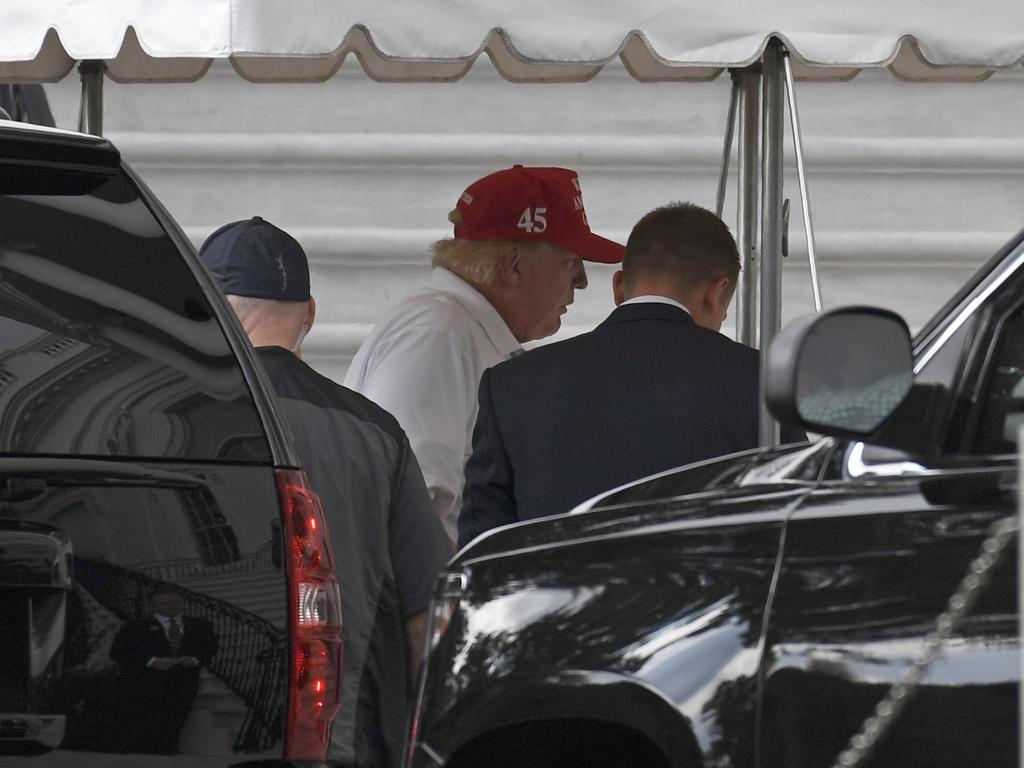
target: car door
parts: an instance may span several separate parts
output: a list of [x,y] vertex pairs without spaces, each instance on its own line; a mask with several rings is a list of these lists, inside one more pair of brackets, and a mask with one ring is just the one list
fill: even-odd
[[[933,421],[921,428],[935,430],[937,450],[929,459],[896,455],[854,443],[841,453],[831,477],[792,515],[786,527],[783,558],[772,602],[763,671],[759,766],[832,766],[894,684],[911,670],[936,624],[999,521],[1012,518],[1016,509],[1015,434],[1024,411],[1024,314],[1021,277],[1012,255],[952,314],[932,347],[918,351],[917,381],[940,385],[948,395]],[[939,648],[939,654],[859,766],[1017,766],[1018,621],[1016,603],[1017,551],[1012,542],[987,570],[975,604]]]
[[[772,608],[765,674],[762,766],[829,766],[893,684],[909,669],[986,537],[991,525],[1011,511],[1011,504],[996,495],[955,499],[944,484],[966,482],[998,488],[1001,473],[991,468],[968,475],[888,479],[861,489],[836,489],[818,494],[787,526],[784,563]],[[1015,607],[1015,550],[1001,560],[974,610],[942,648],[939,657],[867,765],[935,766],[1016,765],[1017,625]]]
[[224,765],[264,759],[278,761],[284,756],[289,695],[289,590],[282,527],[279,462],[290,459],[279,422],[261,417],[271,407],[266,392],[252,386],[243,369],[240,331],[220,319],[209,285],[198,277],[169,220],[161,220],[156,203],[119,162],[118,152],[102,139],[3,126],[0,134],[0,513],[0,767],[40,764],[93,767],[118,761],[111,753],[134,753],[120,764]]

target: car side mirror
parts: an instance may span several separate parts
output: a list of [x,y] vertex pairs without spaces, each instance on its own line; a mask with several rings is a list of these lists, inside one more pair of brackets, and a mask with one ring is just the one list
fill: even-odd
[[905,321],[893,312],[869,307],[847,307],[801,318],[787,326],[775,337],[768,352],[765,394],[769,408],[780,421],[811,432],[870,441],[909,394],[913,385],[913,363],[910,334]]

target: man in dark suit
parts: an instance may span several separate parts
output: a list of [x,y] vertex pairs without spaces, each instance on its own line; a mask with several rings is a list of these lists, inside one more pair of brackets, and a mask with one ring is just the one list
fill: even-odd
[[150,615],[148,619],[128,621],[121,627],[112,644],[108,655],[121,666],[126,679],[125,710],[121,742],[121,751],[171,754],[177,752],[178,739],[198,689],[200,668],[207,667],[218,649],[218,639],[209,622],[203,618],[185,615],[183,597],[172,585],[161,585],[149,593]]
[[677,203],[650,212],[632,229],[621,270],[612,277],[616,310],[592,332],[533,350],[485,371],[479,389],[480,408],[466,471],[464,502],[459,520],[459,546],[497,525],[565,512],[599,492],[672,467],[758,446],[759,353],[718,333],[736,286],[740,263],[734,239],[720,218],[696,205]]

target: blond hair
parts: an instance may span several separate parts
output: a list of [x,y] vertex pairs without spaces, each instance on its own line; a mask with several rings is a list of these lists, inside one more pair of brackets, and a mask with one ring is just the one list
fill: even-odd
[[[461,238],[446,238],[432,244],[432,266],[447,269],[468,282],[478,285],[490,285],[497,281],[499,260],[511,251],[535,252],[552,244],[542,241],[493,240],[472,240]],[[455,209],[448,214],[448,219],[457,226],[463,223],[461,210]]]
[[431,248],[433,254],[432,261],[433,266],[447,269],[468,282],[483,285],[490,285],[496,281],[498,267],[501,257],[520,244],[513,241],[479,241],[449,238],[434,243]]

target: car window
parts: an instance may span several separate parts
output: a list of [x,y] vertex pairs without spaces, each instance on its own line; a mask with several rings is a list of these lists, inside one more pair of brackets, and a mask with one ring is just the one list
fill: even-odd
[[0,391],[0,453],[269,462],[270,451],[256,406],[224,333],[191,269],[131,182],[119,172],[64,185],[59,174],[40,174],[37,187],[26,182],[31,176],[0,177]]
[[[946,395],[944,405],[940,410],[944,424],[956,418],[952,413],[954,404],[948,396],[957,388],[977,325],[979,313],[975,313],[963,323],[927,361],[914,377],[917,385],[938,385]],[[880,473],[885,474],[900,473],[908,466],[909,458],[904,452],[865,443],[856,453],[856,466],[848,466],[842,477]]]
[[[959,308],[947,305],[941,318],[929,324],[928,333],[919,334],[916,348],[915,385],[938,386],[938,393],[947,395],[944,402],[937,402],[931,427],[944,435],[944,452],[954,454],[970,453],[995,455],[1015,452],[1016,427],[1024,420],[1018,409],[1024,389],[1020,384],[1019,368],[1024,367],[1020,337],[1020,310],[1017,306],[1024,281],[1020,268],[1024,262],[1024,245],[1018,237],[999,253],[970,284],[970,289],[958,293]],[[857,466],[846,466],[846,473],[852,475],[881,473],[890,474],[909,463],[898,459],[891,450],[865,445],[855,453]]]
[[1021,305],[1002,323],[991,364],[979,404],[980,412],[972,448],[973,453],[990,454],[1016,453],[1016,436],[1019,429],[1024,423],[1024,305]]

